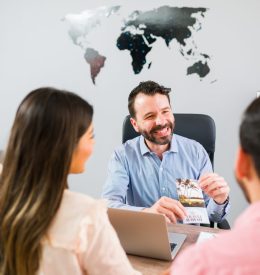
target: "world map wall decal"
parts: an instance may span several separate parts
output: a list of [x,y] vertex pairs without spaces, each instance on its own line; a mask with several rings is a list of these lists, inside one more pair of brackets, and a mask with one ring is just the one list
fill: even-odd
[[[131,57],[131,66],[134,74],[140,74],[145,67],[148,71],[152,65],[152,61],[147,62],[147,54],[152,51],[155,44],[159,39],[163,39],[168,50],[178,50],[183,57],[191,63],[187,68],[186,75],[196,74],[201,81],[211,72],[208,64],[210,57],[208,54],[200,52],[193,38],[193,33],[202,30],[202,21],[208,8],[198,7],[199,8],[190,7],[179,7],[163,6],[149,10],[134,10],[127,13],[123,11],[122,6],[112,6],[110,7],[101,7],[94,9],[84,11],[78,14],[67,14],[63,20],[69,23],[69,28],[68,33],[74,44],[81,47],[84,52],[84,57],[90,68],[90,76],[94,85],[97,77],[106,66],[106,60],[111,57],[106,55],[102,52],[102,48],[106,47],[106,41],[100,42],[101,37],[113,28],[117,33],[112,36],[114,46],[119,51],[127,51]],[[170,44],[173,40],[178,44],[178,48],[171,49]]]

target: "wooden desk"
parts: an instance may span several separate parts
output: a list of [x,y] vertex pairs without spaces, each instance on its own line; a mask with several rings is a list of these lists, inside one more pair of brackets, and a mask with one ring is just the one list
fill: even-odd
[[[141,272],[145,275],[155,275],[160,274],[170,266],[172,262],[159,260],[150,258],[128,255],[128,258],[135,269]],[[222,231],[223,230],[213,228],[196,226],[190,225],[177,224],[175,225],[169,225],[169,231],[186,234],[187,236],[178,254],[184,249],[192,244],[196,242],[200,232],[210,232],[214,233]]]

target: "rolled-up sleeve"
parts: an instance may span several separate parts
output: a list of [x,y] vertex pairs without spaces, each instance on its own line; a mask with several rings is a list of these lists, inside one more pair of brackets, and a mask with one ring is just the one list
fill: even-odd
[[102,197],[108,201],[108,207],[117,208],[122,208],[132,210],[141,210],[145,207],[139,207],[133,206],[126,204],[126,199],[127,191],[129,187],[130,180],[129,171],[123,152],[117,149],[113,154],[109,162],[108,169],[108,173],[106,181],[104,185],[102,193]]
[[220,222],[224,219],[226,218],[228,212],[230,207],[230,203],[228,199],[224,204],[218,204],[212,199],[210,199],[208,205],[207,204],[207,209],[208,215],[210,220],[214,222]]

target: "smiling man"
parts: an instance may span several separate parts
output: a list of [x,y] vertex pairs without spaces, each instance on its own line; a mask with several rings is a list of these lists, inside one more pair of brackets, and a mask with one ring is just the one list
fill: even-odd
[[218,175],[212,172],[212,167],[207,153],[203,147],[197,142],[178,135],[174,134],[174,124],[175,122],[170,103],[169,93],[171,90],[152,81],[142,82],[134,89],[131,92],[128,99],[128,107],[131,118],[131,122],[135,130],[142,135],[126,142],[115,150],[110,160],[107,179],[103,191],[103,197],[108,199],[110,207],[123,208],[164,214],[169,222],[175,223],[184,219],[186,215],[186,211],[179,201],[175,183],[177,178],[185,178],[198,180],[203,191],[209,217],[210,221],[219,222],[225,218],[229,205],[228,197],[230,188],[224,179]]

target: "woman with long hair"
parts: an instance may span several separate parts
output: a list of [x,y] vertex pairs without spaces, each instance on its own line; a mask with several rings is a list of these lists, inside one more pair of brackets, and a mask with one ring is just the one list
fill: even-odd
[[68,190],[67,178],[70,173],[83,173],[85,161],[91,156],[94,142],[92,121],[93,109],[85,100],[73,93],[52,88],[41,88],[31,92],[24,98],[17,111],[4,158],[2,173],[0,179],[0,275],[37,275],[88,274],[139,274],[130,264],[108,219],[104,203],[83,195]]

